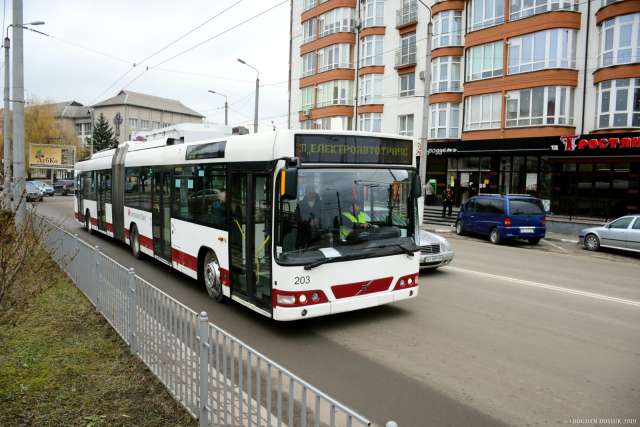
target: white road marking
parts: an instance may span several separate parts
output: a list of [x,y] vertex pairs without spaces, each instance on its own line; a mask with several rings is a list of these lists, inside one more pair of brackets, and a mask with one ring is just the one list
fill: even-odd
[[495,279],[519,285],[539,288],[558,292],[586,297],[638,307],[640,307],[640,301],[632,300],[604,295],[575,289],[562,287],[538,282],[531,281],[493,274],[489,273],[466,269],[458,267],[449,266],[445,269],[463,273],[479,275],[488,278]]
[[548,240],[544,239],[542,239],[542,241],[562,251],[563,252],[567,253],[567,251],[563,248],[560,246],[553,243]]

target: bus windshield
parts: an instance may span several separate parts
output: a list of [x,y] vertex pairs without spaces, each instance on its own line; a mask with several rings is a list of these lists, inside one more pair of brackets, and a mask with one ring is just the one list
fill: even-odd
[[298,169],[298,196],[296,200],[279,200],[276,222],[276,257],[279,263],[287,265],[301,265],[332,258],[360,256],[364,258],[417,250],[413,239],[414,229],[414,210],[411,192],[411,184],[414,172],[404,169],[341,169]]

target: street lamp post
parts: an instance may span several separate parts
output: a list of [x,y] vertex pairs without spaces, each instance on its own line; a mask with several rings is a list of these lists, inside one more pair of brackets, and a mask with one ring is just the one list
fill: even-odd
[[11,207],[11,198],[13,193],[12,188],[12,181],[11,177],[12,171],[12,160],[13,156],[12,149],[11,138],[9,134],[10,122],[10,68],[10,47],[9,30],[10,28],[19,26],[23,28],[27,26],[43,25],[44,21],[34,21],[29,23],[19,24],[11,24],[6,27],[5,32],[5,37],[3,41],[4,55],[4,102],[3,125],[3,170],[4,178],[2,195],[3,207],[6,209]]
[[237,61],[251,68],[256,71],[257,75],[256,80],[255,99],[254,114],[254,133],[257,133],[258,129],[258,116],[259,94],[259,70],[251,65],[247,63],[238,57]]
[[7,39],[8,37],[8,28],[13,27],[13,37],[14,41],[13,56],[13,100],[14,104],[13,115],[13,147],[14,205],[16,209],[16,224],[22,226],[26,216],[26,206],[23,202],[22,197],[25,191],[25,179],[26,175],[25,164],[24,121],[24,85],[23,30],[28,26],[43,25],[44,21],[35,21],[27,23],[23,23],[23,0],[13,0],[13,24],[7,28]]
[[213,90],[208,90],[209,93],[216,94],[224,97],[225,98],[225,102],[224,106],[225,110],[225,126],[228,126],[228,100],[227,95],[217,92]]
[[3,125],[3,172],[4,176],[2,193],[3,209],[11,209],[11,171],[12,157],[9,133],[10,119],[10,72],[9,49],[10,40],[7,35],[4,39],[3,45],[4,49],[4,102]]

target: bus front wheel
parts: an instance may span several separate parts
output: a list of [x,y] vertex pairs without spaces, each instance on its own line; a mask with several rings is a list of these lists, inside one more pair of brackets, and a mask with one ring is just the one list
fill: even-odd
[[205,256],[202,271],[202,278],[207,292],[211,298],[218,302],[224,301],[224,295],[222,289],[222,284],[220,272],[220,265],[214,253],[209,250]]

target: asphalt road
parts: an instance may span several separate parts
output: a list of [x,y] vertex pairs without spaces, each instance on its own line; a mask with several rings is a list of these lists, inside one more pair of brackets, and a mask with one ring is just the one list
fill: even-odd
[[403,303],[292,323],[277,323],[234,303],[222,305],[211,301],[196,282],[150,259],[139,261],[131,256],[127,247],[104,237],[87,235],[72,218],[72,197],[54,197],[39,204],[38,211],[58,219],[124,265],[135,268],[138,274],[195,310],[207,310],[210,320],[313,384],[379,424],[392,419],[404,426],[558,425],[593,418],[633,419],[640,426],[640,257],[614,252],[592,254],[573,244],[543,241],[537,248],[524,243],[497,247],[481,239],[449,236],[457,256],[450,267],[422,274],[420,297]]

